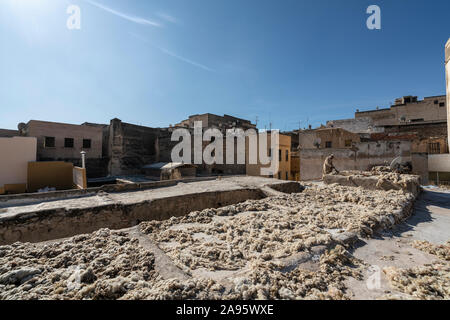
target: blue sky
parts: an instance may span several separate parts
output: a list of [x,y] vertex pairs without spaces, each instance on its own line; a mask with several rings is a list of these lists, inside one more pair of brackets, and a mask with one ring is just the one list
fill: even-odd
[[[108,123],[110,119],[117,117],[127,122],[156,127],[177,123],[192,114],[203,113],[230,114],[255,121],[258,115],[260,129],[266,126],[287,130],[310,124],[316,127],[330,119],[352,118],[355,111],[387,106],[397,97],[405,95],[429,96],[445,94],[444,45],[450,35],[450,1],[376,0],[156,0],[0,0],[0,128],[16,129],[18,123],[34,119],[73,123],[91,122]],[[368,30],[366,26],[366,8],[373,4],[381,6],[382,30]],[[70,30],[65,26],[69,15],[65,12],[71,3],[81,8],[81,30]]]

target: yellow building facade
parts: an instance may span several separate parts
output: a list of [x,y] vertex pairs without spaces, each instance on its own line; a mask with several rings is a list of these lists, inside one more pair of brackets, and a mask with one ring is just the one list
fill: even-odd
[[[291,171],[291,136],[279,134],[279,145],[278,150],[274,150],[272,155],[271,135],[269,132],[267,135],[267,153],[270,157],[277,156],[279,161],[279,166],[278,171],[272,176],[267,176],[267,177],[280,179],[281,180],[292,180]],[[249,164],[249,137],[246,138],[246,174],[250,176],[261,176],[261,168],[267,168],[271,165],[261,165],[259,157],[259,149],[260,145],[259,140],[260,136],[258,134],[258,142],[257,146],[258,156],[258,164]]]

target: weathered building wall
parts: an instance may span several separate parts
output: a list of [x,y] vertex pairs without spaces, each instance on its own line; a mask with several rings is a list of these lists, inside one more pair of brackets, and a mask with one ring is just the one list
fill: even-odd
[[[70,162],[77,166],[81,166],[81,151],[86,151],[86,168],[88,177],[101,177],[107,174],[106,166],[107,162],[103,156],[103,130],[101,126],[96,126],[88,124],[79,125],[31,120],[22,129],[21,135],[37,138],[37,161],[61,161]],[[46,145],[46,137],[54,139],[54,145]],[[73,139],[73,146],[66,146],[66,138]],[[90,147],[83,147],[83,140],[90,140]]]
[[432,154],[439,153],[448,153],[448,147],[446,142],[447,136],[447,121],[442,121],[440,122],[424,123],[389,126],[385,126],[385,133],[379,133],[371,134],[371,140],[408,140],[412,141],[411,153],[428,153]]
[[353,144],[358,143],[361,141],[360,135],[348,131],[340,128],[323,128],[325,129],[308,130],[299,132],[299,146],[300,150],[305,149],[312,149],[316,148],[320,149],[331,148],[351,148]]
[[355,133],[360,133],[381,132],[385,131],[383,127],[375,127],[373,122],[370,117],[361,117],[353,119],[336,120],[328,121],[326,126],[329,128],[341,128],[350,132]]
[[370,118],[375,126],[396,125],[403,123],[409,123],[429,121],[446,121],[447,117],[446,105],[447,105],[445,96],[437,96],[433,97],[426,97],[422,100],[401,104],[397,104],[385,109],[373,110],[355,113],[355,118]]
[[0,159],[0,194],[5,193],[4,186],[7,185],[16,185],[18,184],[27,186],[27,170],[28,162],[32,161],[36,161],[37,149],[37,139],[32,137],[13,137],[11,138],[0,138],[0,150],[1,154]]
[[[170,143],[170,133],[168,129],[152,128],[122,122],[120,119],[112,119],[109,127],[109,131],[108,135],[109,139],[108,147],[109,157],[109,174],[112,175],[138,174],[142,172],[142,166],[157,162],[170,162],[170,147],[176,143]],[[168,144],[161,144],[160,139],[164,142]]]
[[205,114],[195,115],[189,116],[189,118],[183,121],[175,126],[179,126],[189,128],[194,128],[194,121],[202,121],[202,128],[215,128],[222,129],[241,128],[245,130],[251,128],[255,129],[257,127],[248,120],[243,119],[235,117],[228,115],[220,116],[213,114],[207,113]]
[[373,166],[389,164],[396,157],[401,156],[410,161],[410,155],[411,142],[407,141],[384,141],[382,142],[364,142],[356,144],[354,148],[350,149],[304,149],[300,150],[300,179],[304,181],[307,180],[316,180],[322,178],[322,170],[324,161],[330,154],[334,154],[335,158],[333,162],[335,166],[339,171],[346,170],[352,170],[369,171]]

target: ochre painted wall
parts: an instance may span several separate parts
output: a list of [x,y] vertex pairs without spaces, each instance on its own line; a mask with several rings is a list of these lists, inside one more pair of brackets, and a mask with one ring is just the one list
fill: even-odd
[[66,190],[73,189],[73,164],[71,163],[61,162],[55,161],[53,162],[30,162],[28,165],[28,192],[35,192],[45,187],[54,188],[58,190]]

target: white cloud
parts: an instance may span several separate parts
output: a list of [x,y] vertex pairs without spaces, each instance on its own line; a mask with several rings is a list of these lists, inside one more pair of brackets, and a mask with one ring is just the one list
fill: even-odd
[[126,14],[116,10],[112,9],[94,1],[90,0],[85,0],[85,1],[94,6],[105,11],[122,18],[124,19],[138,24],[152,26],[157,27],[161,27],[161,24],[157,22],[147,19],[139,17]]
[[211,72],[216,71],[200,63],[191,60],[172,52],[162,47],[157,46],[150,43],[148,40],[141,36],[132,32],[128,33],[134,37],[144,42],[149,44],[153,47],[170,56],[181,61],[191,65],[202,69]]

